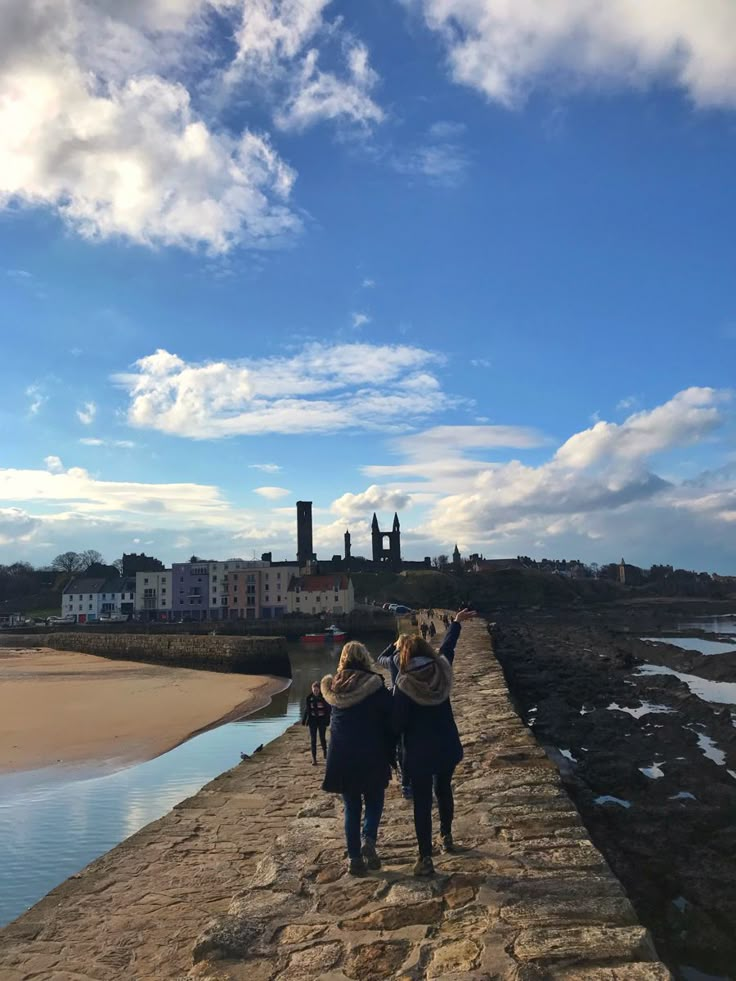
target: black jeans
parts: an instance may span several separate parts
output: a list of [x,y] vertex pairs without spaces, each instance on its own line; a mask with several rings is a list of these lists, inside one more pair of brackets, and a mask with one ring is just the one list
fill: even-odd
[[311,720],[310,718],[309,723],[311,750],[312,757],[316,760],[317,750],[317,734],[319,731],[320,742],[325,758],[327,753],[326,731],[328,723],[326,719],[319,719]]
[[454,811],[454,803],[451,783],[454,767],[439,774],[416,776],[412,777],[414,821],[419,853],[421,857],[429,857],[432,853],[432,798],[433,788],[437,801],[440,819],[440,831],[442,835],[451,834]]

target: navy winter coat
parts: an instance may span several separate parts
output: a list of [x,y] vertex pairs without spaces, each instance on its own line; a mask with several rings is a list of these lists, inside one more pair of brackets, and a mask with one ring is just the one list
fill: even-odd
[[322,789],[328,792],[341,794],[370,793],[385,789],[390,781],[395,755],[395,739],[392,723],[392,699],[381,676],[372,672],[349,669],[355,676],[356,684],[350,692],[341,694],[332,688],[333,677],[328,675],[322,681],[322,693],[331,706],[330,740]]
[[[393,702],[394,710],[394,727],[397,734],[403,736],[404,754],[403,767],[408,778],[451,771],[463,758],[463,750],[453,713],[447,684],[447,697],[438,704],[421,704],[404,691],[400,679],[394,690]],[[462,627],[459,623],[452,622],[440,650],[440,656],[445,659],[443,672],[450,675],[456,644]],[[419,676],[433,669],[432,659],[421,657],[412,659],[407,676],[415,673]]]

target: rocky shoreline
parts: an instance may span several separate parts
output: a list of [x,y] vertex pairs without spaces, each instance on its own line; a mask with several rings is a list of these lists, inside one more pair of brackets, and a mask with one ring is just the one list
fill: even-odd
[[[729,654],[706,656],[665,644],[650,644],[632,636],[632,629],[665,631],[660,612],[633,611],[631,618],[616,611],[607,623],[599,611],[589,617],[579,612],[570,617],[503,618],[495,628],[495,649],[521,715],[560,768],[563,783],[581,813],[593,840],[625,887],[643,924],[651,929],[657,948],[672,970],[685,979],[688,967],[724,978],[736,978],[736,872],[732,866],[736,848],[736,729],[731,705],[703,700],[674,674],[647,673],[658,669],[731,684],[736,678],[736,656]],[[719,698],[729,697],[729,691],[717,689]]]

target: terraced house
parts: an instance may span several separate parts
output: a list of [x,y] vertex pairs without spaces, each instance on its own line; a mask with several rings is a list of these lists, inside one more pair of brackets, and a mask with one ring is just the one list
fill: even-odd
[[354,589],[350,576],[343,574],[333,575],[309,575],[292,577],[288,590],[287,613],[302,613],[310,615],[323,613],[338,615],[352,612],[355,606]]

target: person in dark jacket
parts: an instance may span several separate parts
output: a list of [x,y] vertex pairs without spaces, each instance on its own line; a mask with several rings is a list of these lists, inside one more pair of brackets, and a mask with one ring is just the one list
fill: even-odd
[[[395,689],[396,681],[399,671],[399,660],[398,651],[404,640],[412,636],[408,634],[400,634],[395,642],[390,643],[376,659],[376,663],[390,672],[391,685],[392,693]],[[400,735],[397,741],[397,758],[401,787],[401,792],[404,799],[411,800],[413,795],[410,779],[404,765],[404,751],[403,740]]]
[[321,694],[320,683],[316,681],[311,684],[311,692],[306,698],[302,718],[302,725],[309,725],[312,761],[312,766],[317,764],[317,735],[319,734],[320,743],[325,759],[327,754],[326,730],[329,725],[331,711],[330,706]]
[[371,657],[364,645],[352,640],[343,647],[336,674],[324,676],[321,685],[322,695],[331,707],[331,728],[323,790],[343,795],[346,840],[349,861],[348,872],[353,875],[364,876],[368,869],[379,869],[382,864],[375,848],[384,804],[385,789],[390,781],[395,752],[395,741],[392,724],[392,700],[381,675],[374,671]]
[[431,875],[435,872],[432,860],[432,793],[437,797],[443,851],[454,852],[452,833],[454,806],[451,783],[454,770],[463,757],[463,751],[450,700],[453,678],[452,664],[462,622],[475,616],[475,612],[465,609],[460,611],[450,623],[439,653],[419,636],[403,636],[397,644],[398,649],[394,659],[398,664],[393,702],[395,731],[403,739],[404,753],[403,766],[413,788],[414,820],[419,856],[413,871],[415,875]]

